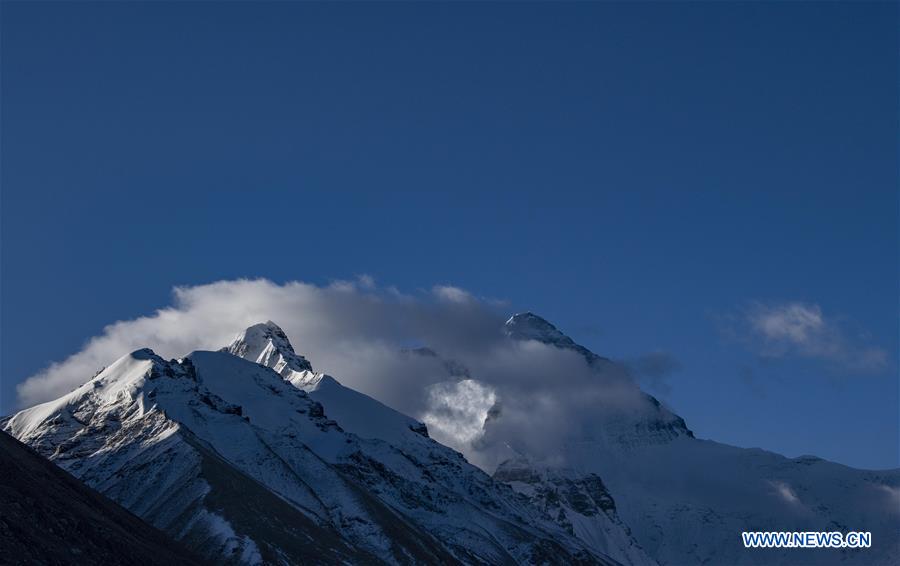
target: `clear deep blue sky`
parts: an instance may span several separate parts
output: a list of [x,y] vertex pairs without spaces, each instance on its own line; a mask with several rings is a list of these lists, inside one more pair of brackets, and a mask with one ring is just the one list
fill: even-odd
[[[2,3],[2,379],[0,415],[15,408],[14,385],[50,362],[72,353],[107,323],[148,313],[170,303],[172,286],[246,276],[323,283],[364,273],[408,291],[445,282],[540,313],[599,354],[626,359],[654,350],[669,352],[682,364],[663,396],[700,436],[795,455],[811,453],[860,467],[898,466],[898,13],[894,3],[460,4]],[[745,345],[723,337],[716,321],[753,301],[814,303],[888,352],[891,366],[877,375],[844,375],[818,360],[790,356],[765,363]]]

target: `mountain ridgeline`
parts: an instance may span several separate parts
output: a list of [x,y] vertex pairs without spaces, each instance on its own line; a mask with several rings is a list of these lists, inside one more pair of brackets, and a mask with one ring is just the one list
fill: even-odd
[[[3,429],[77,478],[175,539],[202,559],[227,564],[644,564],[897,563],[900,559],[897,498],[900,493],[900,471],[874,472],[857,470],[812,458],[790,459],[764,451],[741,449],[695,438],[682,419],[631,383],[638,401],[626,411],[598,407],[592,426],[575,431],[550,454],[516,447],[503,439],[503,410],[492,411],[484,425],[485,447],[505,445],[503,461],[491,475],[467,462],[461,454],[431,439],[424,424],[313,369],[276,324],[269,322],[249,327],[219,352],[197,351],[177,360],[165,360],[146,348],[127,354],[71,393],[0,421]],[[741,545],[741,530],[849,530],[873,531],[873,548],[853,550],[746,550]],[[579,354],[600,376],[621,367],[579,345],[542,318],[527,313],[510,318],[503,330],[510,340],[535,341]]]
[[504,483],[496,481],[454,451],[429,439],[424,425],[338,383],[333,378],[312,372],[310,364],[295,354],[280,329],[269,323],[252,327],[223,352],[195,352],[179,360],[164,360],[146,348],[126,355],[79,388],[57,400],[22,411],[3,422],[3,428],[75,476],[213,562],[238,564],[429,563],[517,563],[614,564],[616,560],[572,535]]

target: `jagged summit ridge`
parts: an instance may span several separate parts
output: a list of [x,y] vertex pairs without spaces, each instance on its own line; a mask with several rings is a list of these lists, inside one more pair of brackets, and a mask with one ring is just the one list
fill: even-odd
[[232,343],[219,350],[272,369],[293,385],[306,391],[312,391],[321,386],[324,381],[334,380],[330,376],[313,370],[311,363],[303,355],[297,354],[286,334],[277,324],[270,320],[265,322],[252,325],[236,336]]
[[545,343],[570,348],[575,347],[576,343],[569,337],[560,331],[552,324],[543,318],[531,312],[524,312],[512,315],[505,323],[504,330],[511,338],[523,340],[534,340]]
[[276,324],[270,320],[263,323],[252,325],[236,336],[230,345],[221,350],[271,368],[282,375],[288,370],[296,372],[313,371],[312,364],[304,357],[296,353],[284,331]]
[[591,365],[611,363],[609,359],[598,355],[576,342],[547,320],[531,312],[526,311],[511,316],[504,325],[503,331],[509,337],[515,340],[533,340],[560,348],[574,351],[580,353]]
[[[308,393],[310,397],[328,407],[328,415],[339,422],[344,429],[363,438],[383,440],[399,446],[410,444],[417,446],[428,437],[426,425],[399,412],[362,393],[344,386],[334,378],[326,374],[312,371],[307,359],[295,353],[283,331],[272,321],[248,327],[230,346],[220,350],[252,362],[256,362],[273,369],[288,383]],[[305,362],[305,366],[284,357],[292,355]],[[260,361],[258,352],[263,352],[264,361]],[[276,350],[282,358],[275,357]]]

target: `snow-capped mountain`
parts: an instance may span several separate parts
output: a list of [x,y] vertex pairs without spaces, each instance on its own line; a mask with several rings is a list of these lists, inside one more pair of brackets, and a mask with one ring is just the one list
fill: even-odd
[[[303,563],[566,563],[605,564],[615,562],[597,546],[580,539],[507,485],[492,479],[457,453],[429,439],[424,425],[313,371],[309,362],[295,353],[283,332],[271,323],[252,327],[223,352],[195,352],[181,359],[166,361],[147,349],[126,355],[68,395],[20,412],[1,423],[3,428],[66,470],[199,553],[218,562],[290,564]],[[611,543],[605,550],[624,558],[623,550]],[[291,383],[297,376],[310,393]]]
[[[624,522],[643,549],[661,564],[900,564],[900,470],[878,471],[858,470],[812,457],[788,458],[758,449],[743,449],[695,438],[682,420],[649,395],[640,393],[625,411],[599,409],[589,427],[571,432],[566,441],[551,453],[520,453],[497,468],[494,477],[508,483],[550,512],[558,513],[559,523],[584,540],[592,540],[597,518],[607,511],[605,520]],[[748,550],[743,547],[740,531],[851,531],[872,531],[873,545],[870,549]],[[580,353],[597,372],[597,380],[622,373],[622,367],[585,349],[537,315],[526,313],[512,317],[506,324],[506,334],[517,340],[534,340]],[[493,430],[504,417],[500,410],[485,421],[485,444],[489,446]],[[496,445],[503,445],[503,438],[495,438]]]
[[[368,396],[342,385],[331,376],[315,372],[305,358],[296,355],[290,342],[278,326],[270,321],[249,328],[237,336],[231,344],[223,350],[278,370],[284,379],[307,392],[311,398],[322,403],[344,429],[364,438],[384,440],[413,453],[436,446],[428,437],[426,425],[388,407]],[[628,528],[616,519],[614,508],[609,519],[606,514],[596,519],[590,535],[578,537],[591,548],[626,564],[652,564],[653,562],[628,533]],[[537,508],[571,535],[576,536],[570,524],[559,522],[559,511],[542,504],[536,504]],[[467,376],[467,371],[460,364],[450,361],[442,361],[454,375]],[[437,357],[436,353],[426,347],[408,351],[413,355]],[[529,494],[532,504],[536,503]],[[277,351],[282,355],[273,355]]]
[[[250,326],[219,352],[196,352],[168,362],[147,349],[126,355],[71,393],[0,421],[3,428],[75,476],[207,558],[226,563],[440,563],[805,564],[809,563],[886,564],[900,563],[900,470],[864,472],[808,456],[791,459],[757,449],[743,449],[695,438],[682,418],[639,389],[622,365],[588,351],[539,316],[527,313],[510,318],[503,330],[510,340],[537,342],[579,354],[610,396],[596,400],[588,419],[544,452],[505,436],[503,397],[489,412],[478,448],[509,456],[489,476],[454,451],[430,439],[424,424],[338,382],[295,351],[284,332],[271,322]],[[739,533],[746,531],[872,531],[873,548],[851,550],[744,550]],[[470,378],[470,371],[454,360],[451,374]],[[442,358],[425,347],[408,354]]]

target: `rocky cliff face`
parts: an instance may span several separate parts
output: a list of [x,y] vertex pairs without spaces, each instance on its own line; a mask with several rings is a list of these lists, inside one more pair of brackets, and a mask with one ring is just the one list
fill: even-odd
[[598,475],[591,473],[581,474],[571,469],[540,467],[521,457],[503,462],[493,475],[496,480],[509,484],[518,492],[526,495],[531,503],[554,519],[556,523],[568,533],[606,552],[627,564],[655,564],[633,537],[630,530],[618,516],[614,499]]

